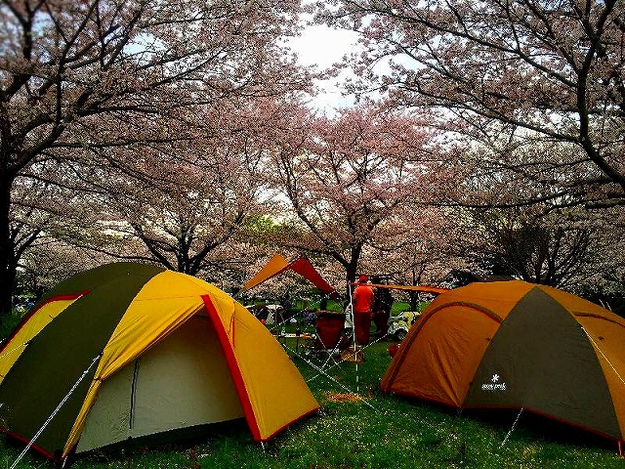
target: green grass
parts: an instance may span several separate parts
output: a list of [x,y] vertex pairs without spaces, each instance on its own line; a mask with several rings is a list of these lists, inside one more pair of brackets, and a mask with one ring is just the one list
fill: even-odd
[[[608,441],[524,415],[506,443],[502,445],[516,415],[512,413],[498,418],[461,414],[454,410],[407,398],[381,395],[378,384],[391,359],[387,352],[388,342],[380,342],[365,349],[365,360],[356,368],[355,364],[343,363],[330,369],[327,376],[321,375],[302,359],[294,356],[294,360],[322,407],[318,413],[291,426],[266,445],[265,449],[253,441],[244,421],[217,426],[212,434],[199,441],[96,454],[77,458],[73,467],[77,469],[96,468],[160,468],[164,469],[237,468],[416,468],[624,468],[625,462],[617,454],[616,444]],[[9,468],[23,447],[2,436],[0,440],[0,469]],[[29,454],[19,463],[18,468],[50,468],[52,464],[36,454]],[[358,388],[360,399],[346,399]],[[295,343],[289,339],[288,348],[295,348]]]

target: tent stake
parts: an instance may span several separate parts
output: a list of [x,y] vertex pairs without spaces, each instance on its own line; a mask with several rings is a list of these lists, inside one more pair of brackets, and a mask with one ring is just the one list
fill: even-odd
[[504,446],[511,434],[514,430],[517,424],[524,409],[524,407],[521,407],[511,427],[506,436],[502,442],[500,446],[500,448]]
[[91,362],[87,368],[83,371],[81,375],[69,391],[63,398],[51,414],[29,442],[11,466],[10,469],[14,469],[29,450],[37,439],[43,432],[63,406],[93,366],[100,358],[102,354],[98,354]]

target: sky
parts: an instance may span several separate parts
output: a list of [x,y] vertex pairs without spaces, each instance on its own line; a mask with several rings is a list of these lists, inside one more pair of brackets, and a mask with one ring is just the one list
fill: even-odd
[[[300,37],[292,38],[289,42],[291,48],[298,54],[300,62],[304,65],[315,65],[320,69],[324,69],[341,60],[343,55],[357,48],[356,43],[357,38],[356,33],[349,31],[332,29],[322,25],[314,25],[306,27]],[[315,100],[313,106],[330,114],[337,108],[353,105],[353,97],[346,97],[341,95],[340,86],[341,76],[329,81],[315,83],[323,90]]]

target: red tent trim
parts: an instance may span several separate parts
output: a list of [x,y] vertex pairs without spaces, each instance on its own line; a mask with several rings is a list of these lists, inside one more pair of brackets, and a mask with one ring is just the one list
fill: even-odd
[[4,351],[7,346],[15,336],[30,320],[35,314],[38,311],[44,306],[50,303],[57,301],[70,300],[74,300],[83,296],[91,292],[90,290],[86,290],[79,293],[74,294],[60,295],[52,297],[48,299],[42,303],[33,308],[24,318],[11,334],[6,339],[0,348],[0,353],[4,352]]
[[251,402],[249,398],[243,377],[234,353],[233,346],[230,342],[227,334],[216,308],[211,299],[207,294],[202,296],[207,311],[212,321],[222,348],[235,385],[244,414],[250,428],[253,437],[255,441],[262,441],[262,439]]
[[0,430],[8,435],[13,438],[27,445],[30,444],[30,448],[38,452],[49,459],[57,462],[63,459],[50,453],[36,444],[31,444],[31,440],[22,436],[18,434],[7,430],[6,428],[2,427]]

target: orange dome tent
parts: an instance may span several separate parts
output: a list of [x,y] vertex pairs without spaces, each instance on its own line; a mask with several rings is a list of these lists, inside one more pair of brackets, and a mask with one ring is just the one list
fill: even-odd
[[423,398],[459,408],[511,408],[522,409],[574,425],[622,442],[625,438],[625,319],[591,302],[554,288],[517,281],[476,283],[440,294],[423,312],[420,318],[412,327],[392,361],[381,383],[382,391]]

